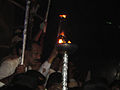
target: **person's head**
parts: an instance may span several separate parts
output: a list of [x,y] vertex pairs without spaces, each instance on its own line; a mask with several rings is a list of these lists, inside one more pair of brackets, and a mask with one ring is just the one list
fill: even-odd
[[26,73],[26,75],[31,77],[36,78],[38,86],[39,85],[44,85],[44,84],[46,80],[47,79],[43,76],[45,75],[43,75],[39,72],[35,70],[28,70]]
[[50,75],[47,82],[46,88],[48,88],[52,86],[52,85],[58,83],[59,85],[62,81],[62,74],[58,72],[55,72],[51,74]]
[[40,59],[41,58],[42,50],[41,45],[40,47],[39,43],[35,42],[33,42],[31,48],[31,52],[33,60],[34,59]]
[[21,55],[22,45],[23,45],[22,41],[20,41],[18,42],[13,45],[12,45],[10,49],[11,49],[10,52],[11,50],[11,54],[14,55],[20,56]]
[[34,70],[30,70],[24,73],[18,74],[14,76],[11,82],[11,85],[19,85],[27,87],[33,89],[37,89],[38,87],[39,86],[44,84],[46,79],[40,72]]
[[28,60],[26,61],[28,61],[30,66],[32,66],[32,69],[36,70],[39,69],[40,65],[41,67],[41,59],[42,49],[40,45],[38,45],[40,44],[36,42],[32,42],[32,43],[29,50],[28,59],[27,57]]

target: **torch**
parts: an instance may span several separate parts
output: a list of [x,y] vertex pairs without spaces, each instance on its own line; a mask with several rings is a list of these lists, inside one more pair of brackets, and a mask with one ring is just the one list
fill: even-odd
[[26,10],[25,15],[24,25],[23,38],[23,43],[22,52],[22,56],[21,65],[25,64],[24,63],[25,50],[26,42],[27,33],[28,21],[29,15],[30,5],[31,1],[29,0],[27,0]]
[[68,68],[68,55],[74,51],[77,47],[76,45],[72,44],[70,40],[67,40],[65,35],[63,31],[61,32],[60,33],[61,29],[61,21],[62,23],[61,19],[62,20],[66,18],[66,15],[59,15],[60,19],[61,17],[60,23],[58,30],[57,43],[56,45],[58,52],[62,52],[63,56],[63,66],[62,70],[63,80],[63,89],[61,90],[67,90],[68,89],[67,86],[67,81],[68,77],[67,79],[68,72],[67,74]]

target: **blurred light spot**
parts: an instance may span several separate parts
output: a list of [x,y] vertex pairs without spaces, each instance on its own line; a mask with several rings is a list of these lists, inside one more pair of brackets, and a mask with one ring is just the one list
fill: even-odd
[[113,23],[109,21],[108,21],[105,23],[111,25]]

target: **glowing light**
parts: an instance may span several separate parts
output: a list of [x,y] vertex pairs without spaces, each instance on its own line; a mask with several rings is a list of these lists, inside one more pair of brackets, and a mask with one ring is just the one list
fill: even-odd
[[66,41],[62,39],[58,39],[58,43],[61,44],[66,43]]
[[60,18],[66,18],[68,16],[66,15],[59,15]]
[[60,35],[64,36],[64,32],[61,32]]
[[70,44],[71,42],[69,39],[68,43]]
[[59,44],[62,44],[63,42],[62,38],[61,40],[60,38],[58,41]]
[[66,43],[65,39],[63,42],[64,43]]

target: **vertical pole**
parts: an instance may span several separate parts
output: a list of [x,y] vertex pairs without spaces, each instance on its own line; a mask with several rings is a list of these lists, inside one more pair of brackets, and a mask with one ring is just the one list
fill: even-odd
[[24,63],[24,59],[25,51],[26,42],[27,32],[28,23],[29,13],[30,5],[31,1],[29,0],[27,0],[26,10],[25,15],[24,25],[23,38],[23,42],[22,55],[21,65],[25,64]]
[[50,8],[51,0],[48,0],[48,5],[45,17],[44,24],[45,24],[43,30],[44,33],[46,33],[47,25],[48,15]]
[[67,51],[64,52],[63,63],[63,68],[62,72],[63,78],[63,90],[67,90],[68,89],[67,86],[67,76],[68,64],[68,56]]
[[51,0],[48,0],[48,5],[46,14],[45,18],[45,22],[47,22],[49,10],[50,10],[50,6]]

